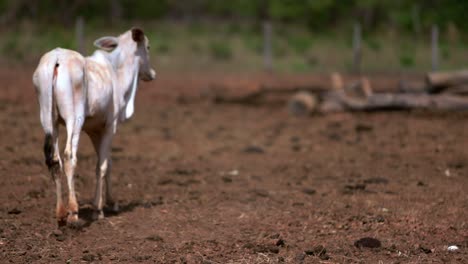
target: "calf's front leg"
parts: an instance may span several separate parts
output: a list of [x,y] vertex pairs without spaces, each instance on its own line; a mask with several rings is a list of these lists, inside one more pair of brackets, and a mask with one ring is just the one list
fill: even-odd
[[107,170],[105,174],[105,178],[106,196],[106,205],[110,207],[113,212],[117,212],[119,211],[119,207],[118,203],[114,198],[112,194],[111,172],[112,164],[112,159],[111,154],[109,154],[108,159],[108,163]]
[[113,200],[109,192],[110,190],[110,179],[111,159],[110,155],[111,145],[113,134],[111,130],[106,130],[105,132],[90,136],[98,156],[98,162],[96,168],[96,186],[94,202],[95,212],[93,215],[93,219],[100,219],[104,218],[103,207],[103,190],[104,178],[106,179],[107,201]]

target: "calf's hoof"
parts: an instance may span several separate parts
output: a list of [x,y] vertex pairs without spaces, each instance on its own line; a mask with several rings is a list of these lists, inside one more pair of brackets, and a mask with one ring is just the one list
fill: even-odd
[[62,227],[66,225],[67,223],[67,218],[65,217],[59,217],[61,218],[57,218],[57,221],[58,227]]
[[83,227],[84,223],[84,221],[80,220],[77,212],[70,212],[67,218],[67,226],[71,228],[75,228],[79,229],[79,228]]
[[99,220],[104,219],[104,214],[102,210],[96,210],[94,211],[92,216],[93,220]]
[[110,212],[117,213],[118,213],[120,209],[118,203],[119,202],[109,202],[107,203],[109,208],[112,211]]
[[79,217],[78,219],[78,212],[69,212],[67,219],[67,222],[74,222],[78,221]]
[[77,212],[69,212],[69,213],[67,217],[67,224],[69,225],[73,225],[79,221],[78,214]]
[[67,224],[67,220],[68,214],[66,208],[62,206],[60,206],[56,211],[56,217],[58,226],[61,227],[65,226]]

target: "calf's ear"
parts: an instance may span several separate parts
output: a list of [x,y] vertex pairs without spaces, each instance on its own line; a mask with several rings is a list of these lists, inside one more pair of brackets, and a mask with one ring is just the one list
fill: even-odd
[[101,37],[94,42],[94,46],[95,46],[106,51],[111,51],[117,47],[118,45],[118,39],[114,37]]
[[131,29],[132,35],[132,39],[136,42],[140,42],[144,40],[144,33],[142,29],[134,27],[134,28]]

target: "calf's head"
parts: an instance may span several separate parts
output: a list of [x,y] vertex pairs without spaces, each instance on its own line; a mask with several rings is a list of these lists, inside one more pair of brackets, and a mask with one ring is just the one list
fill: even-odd
[[156,72],[151,66],[149,52],[150,45],[148,39],[140,28],[133,28],[118,37],[104,37],[97,39],[94,43],[95,46],[111,53],[112,57],[112,62],[117,68],[126,64],[133,65],[133,63],[137,63],[138,67],[138,75],[141,80],[146,81],[154,80],[156,76]]

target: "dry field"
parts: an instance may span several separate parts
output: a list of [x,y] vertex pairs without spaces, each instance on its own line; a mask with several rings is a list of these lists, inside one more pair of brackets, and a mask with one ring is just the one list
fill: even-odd
[[[229,104],[215,104],[198,96],[215,81],[223,81],[223,77],[192,74],[159,74],[159,80],[140,86],[135,117],[128,123],[121,125],[113,145],[113,182],[115,193],[122,210],[99,221],[90,221],[90,203],[93,195],[95,158],[89,139],[84,135],[81,140],[76,179],[81,217],[86,223],[82,228],[57,230],[54,214],[55,192],[42,157],[43,134],[39,122],[38,107],[31,81],[31,70],[1,69],[0,76],[2,82],[0,95],[0,263],[137,263],[462,263],[468,263],[468,113],[395,112],[317,115],[300,118],[291,117],[281,105],[244,106]],[[354,242],[363,237],[377,238],[382,244],[378,248],[357,247]],[[239,76],[246,88],[257,76]],[[448,245],[458,245],[458,252],[447,252]]]

